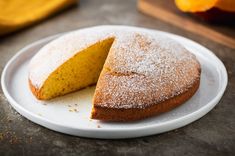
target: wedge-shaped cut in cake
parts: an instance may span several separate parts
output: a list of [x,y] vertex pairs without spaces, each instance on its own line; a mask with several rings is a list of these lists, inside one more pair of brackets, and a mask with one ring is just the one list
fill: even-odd
[[91,118],[108,121],[129,121],[141,119],[171,110],[189,99],[198,89],[200,82],[200,65],[195,56],[189,52],[181,45],[172,39],[165,37],[159,33],[147,31],[144,29],[134,27],[114,26],[97,26],[72,32],[57,39],[49,43],[38,52],[30,62],[29,78],[29,82],[32,93],[39,99],[46,100],[75,91],[96,83],[97,82],[95,93],[93,99],[93,106]]

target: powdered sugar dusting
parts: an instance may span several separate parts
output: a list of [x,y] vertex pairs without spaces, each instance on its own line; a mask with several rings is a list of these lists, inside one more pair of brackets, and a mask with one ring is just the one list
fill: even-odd
[[70,58],[83,49],[102,40],[112,37],[115,38],[104,66],[105,68],[99,79],[95,94],[94,104],[98,106],[113,108],[144,108],[180,94],[188,90],[193,85],[196,80],[200,79],[200,66],[194,55],[189,52],[181,45],[175,41],[157,33],[151,33],[148,30],[134,27],[118,26],[98,26],[72,32],[57,39],[48,44],[39,51],[32,60],[30,64],[30,68],[29,77],[34,86],[40,88],[46,79],[53,71]]
[[112,108],[144,108],[168,99],[185,92],[200,78],[200,66],[194,55],[190,53],[181,45],[175,41],[158,34],[151,34],[146,32],[136,31],[132,31],[123,35],[118,35],[110,50],[108,57],[104,66],[108,71],[103,72],[97,85],[94,102],[96,106]]

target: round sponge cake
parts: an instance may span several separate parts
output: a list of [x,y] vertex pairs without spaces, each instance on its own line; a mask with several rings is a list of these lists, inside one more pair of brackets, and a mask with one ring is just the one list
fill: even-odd
[[97,82],[95,93],[93,99],[93,106],[91,118],[108,121],[129,121],[141,119],[168,111],[188,100],[198,89],[200,82],[200,76],[201,70],[200,65],[195,56],[177,42],[158,33],[151,33],[145,29],[133,27],[113,26],[99,26],[71,32],[57,39],[48,44],[39,51],[30,62],[29,79],[30,88],[36,97],[43,100],[49,99],[75,91]]

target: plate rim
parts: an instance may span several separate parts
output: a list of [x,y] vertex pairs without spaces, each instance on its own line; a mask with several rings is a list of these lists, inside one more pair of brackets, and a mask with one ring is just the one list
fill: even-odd
[[[8,61],[3,70],[1,78],[1,84],[3,92],[9,102],[14,109],[29,120],[39,125],[50,129],[56,131],[72,135],[89,137],[96,138],[106,138],[104,137],[95,137],[91,135],[89,136],[78,134],[78,132],[66,132],[66,130],[72,131],[73,130],[80,131],[81,134],[82,131],[91,132],[112,132],[110,133],[117,132],[138,132],[144,130],[152,131],[143,135],[136,135],[139,136],[145,136],[149,135],[156,134],[172,130],[177,128],[182,127],[199,119],[211,110],[219,101],[222,97],[226,89],[228,81],[228,77],[226,68],[222,62],[213,52],[201,45],[190,39],[175,34],[153,29],[142,28],[138,27],[133,28],[138,28],[156,32],[167,36],[168,37],[177,38],[186,42],[190,43],[190,46],[194,45],[193,46],[203,50],[203,53],[207,53],[217,61],[216,63],[220,69],[220,74],[224,78],[222,83],[216,96],[205,105],[201,107],[197,110],[191,113],[172,120],[161,123],[154,123],[150,125],[139,127],[135,127],[135,129],[126,127],[124,128],[111,129],[107,128],[88,128],[68,126],[54,122],[46,118],[37,115],[31,112],[19,104],[17,102],[10,94],[9,90],[6,85],[7,81],[6,78],[8,70],[14,63],[22,54],[27,53],[28,49],[44,42],[47,42],[66,33],[72,32],[72,31],[61,33],[44,38],[41,39],[26,46],[20,50]],[[160,127],[167,129],[156,133],[156,128]],[[131,136],[129,137],[116,137],[119,138],[132,138],[136,136]],[[174,128],[170,128],[172,124],[175,124]],[[105,137],[108,138],[114,138],[112,137]],[[84,28],[78,29],[80,30]]]

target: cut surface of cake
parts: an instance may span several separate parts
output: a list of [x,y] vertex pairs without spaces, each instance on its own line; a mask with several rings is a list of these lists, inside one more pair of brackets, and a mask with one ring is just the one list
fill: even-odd
[[93,100],[93,106],[91,114],[91,118],[107,121],[131,121],[141,119],[171,110],[184,102],[194,95],[198,88],[200,83],[200,76],[201,70],[200,65],[195,56],[177,42],[159,33],[153,31],[151,32],[141,28],[121,26],[97,26],[72,32],[62,36],[43,47],[33,58],[30,63],[29,70],[29,83],[32,93],[39,99],[46,100],[78,90],[93,84],[97,83]]

